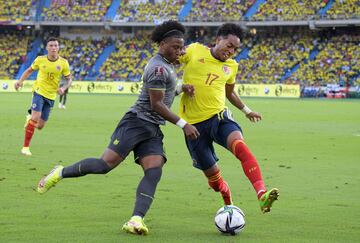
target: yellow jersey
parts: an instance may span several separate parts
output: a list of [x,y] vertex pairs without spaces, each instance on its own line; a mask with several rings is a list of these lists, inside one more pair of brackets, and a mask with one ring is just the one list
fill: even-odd
[[32,70],[39,70],[37,76],[36,80],[32,88],[35,92],[51,100],[55,100],[57,94],[57,90],[62,76],[66,76],[70,75],[70,69],[69,64],[67,60],[59,56],[58,60],[52,61],[49,60],[46,55],[44,56],[40,56],[35,59],[31,66]]
[[181,96],[179,116],[184,119],[189,123],[193,124],[205,121],[221,111],[226,107],[225,102],[226,99],[225,84],[234,84],[238,68],[238,63],[233,59],[228,59],[227,61],[223,62],[215,58],[211,55],[210,48],[198,43],[193,43],[186,48],[186,54],[180,57],[180,63],[184,64],[183,84],[190,84],[194,86],[195,90],[195,97],[190,97],[184,94]]

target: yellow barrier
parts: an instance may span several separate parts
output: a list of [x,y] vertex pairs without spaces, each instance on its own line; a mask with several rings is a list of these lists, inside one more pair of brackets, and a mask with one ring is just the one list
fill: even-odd
[[[235,89],[236,93],[242,97],[275,97],[296,98],[300,97],[300,85],[293,85],[271,84],[267,85],[263,84],[236,84]],[[70,89],[70,93],[100,93],[123,94],[138,94],[142,86],[142,82],[104,82],[98,81],[94,82],[84,81],[74,81]],[[0,80],[1,86],[0,92],[15,92],[14,86],[15,80]],[[33,81],[25,81],[22,89],[18,92],[31,92],[32,90]]]
[[[138,94],[143,84],[139,82],[102,82],[98,81],[94,82],[82,81],[74,81],[70,88],[70,93],[100,93],[123,94]],[[16,92],[14,86],[15,80],[0,80],[1,86],[0,92]],[[22,88],[18,92],[32,92],[33,81],[25,81]]]
[[235,88],[237,94],[242,97],[274,97],[295,98],[299,98],[300,96],[300,85],[295,85],[275,84],[238,84]]

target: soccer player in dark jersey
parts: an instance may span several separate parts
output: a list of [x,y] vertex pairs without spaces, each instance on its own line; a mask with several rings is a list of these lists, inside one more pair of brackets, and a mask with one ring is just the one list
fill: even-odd
[[223,25],[218,29],[216,37],[216,44],[212,49],[198,43],[193,43],[186,48],[186,53],[179,59],[184,65],[184,72],[183,79],[184,84],[193,86],[194,91],[184,93],[181,98],[180,105],[180,117],[196,127],[200,133],[199,139],[194,140],[186,139],[187,146],[196,168],[201,169],[208,179],[208,183],[216,192],[220,192],[226,205],[232,204],[232,200],[229,186],[221,176],[220,169],[217,164],[218,159],[214,151],[213,142],[217,143],[232,152],[241,162],[242,168],[255,190],[263,213],[269,212],[273,202],[279,197],[278,189],[267,190],[263,181],[259,165],[255,157],[250,151],[243,138],[241,128],[233,119],[230,111],[225,105],[225,97],[229,100],[232,105],[244,112],[246,116],[250,121],[255,122],[262,119],[260,114],[249,109],[240,99],[234,91],[236,74],[238,69],[238,64],[232,57],[240,46],[240,39],[242,31],[239,25],[228,23]]
[[47,191],[62,179],[67,178],[79,177],[89,174],[105,174],[112,170],[124,160],[131,151],[133,151],[135,162],[141,165],[144,172],[144,176],[139,183],[136,193],[136,200],[134,210],[131,219],[123,225],[123,230],[130,233],[139,234],[147,234],[148,230],[143,219],[149,208],[154,198],[155,191],[162,174],[162,167],[166,161],[166,156],[163,149],[163,134],[160,129],[159,125],[164,125],[166,120],[182,128],[186,137],[190,139],[196,139],[199,134],[195,127],[187,123],[171,111],[170,107],[173,102],[177,81],[176,73],[173,64],[177,62],[184,45],[184,41],[183,37],[185,32],[184,26],[176,21],[168,21],[154,28],[151,39],[159,45],[159,50],[157,54],[152,57],[146,66],[142,77],[143,85],[142,91],[136,102],[126,113],[120,121],[115,130],[108,146],[100,158],[87,158],[67,167],[57,166],[46,176],[39,181],[37,191],[42,194]]
[[[51,37],[47,40],[46,48],[49,54],[37,57],[32,64],[22,75],[18,81],[14,84],[16,91],[22,86],[24,81],[30,76],[33,71],[39,70],[33,86],[33,95],[31,109],[31,115],[28,114],[25,125],[25,135],[23,147],[21,153],[28,156],[33,155],[30,151],[30,143],[36,128],[40,130],[43,129],[48,119],[56,97],[57,93],[61,95],[71,86],[72,80],[68,61],[59,55],[59,42],[57,38]],[[59,82],[63,75],[67,81],[67,84],[59,88]]]

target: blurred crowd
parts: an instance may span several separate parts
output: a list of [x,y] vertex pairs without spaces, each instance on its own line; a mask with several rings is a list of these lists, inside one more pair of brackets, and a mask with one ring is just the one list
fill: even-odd
[[[306,30],[298,31],[294,28],[281,34],[274,32],[268,32],[244,38],[239,51],[247,51],[247,55],[242,57],[239,61],[239,68],[237,78],[237,83],[270,84],[277,83],[323,85],[329,83],[350,84],[359,84],[360,68],[360,34],[351,31],[338,33],[333,31],[327,31],[323,34]],[[151,56],[157,51],[157,46],[150,41],[151,28],[147,30],[137,30],[134,34],[119,32],[116,38],[93,39],[91,36],[87,38],[60,38],[60,55],[68,59],[75,80],[87,80],[92,77],[98,80],[127,81],[140,81],[144,67]],[[27,58],[26,54],[31,48],[32,38],[12,33],[1,33],[0,38],[0,78],[15,78],[21,64],[25,62]],[[190,29],[187,39],[187,44],[194,42],[199,42],[209,46],[213,45],[214,38],[213,33],[208,32],[206,28],[199,27]],[[110,45],[114,45],[115,49],[95,73],[94,65],[105,48]],[[44,45],[38,55],[45,54]]]
[[49,21],[75,21],[94,22],[103,21],[108,8],[110,7],[112,0],[52,0],[50,8],[44,8],[42,14],[44,20]]
[[128,22],[160,22],[165,19],[177,19],[181,7],[185,4],[186,0],[155,0],[151,1],[147,0],[125,0],[120,2],[121,4],[117,11],[118,19],[119,21]]
[[220,0],[201,0],[199,1],[192,1],[195,2],[190,13],[185,20],[190,21],[204,21],[208,22],[219,21],[223,21],[240,20],[248,8],[253,5],[256,0],[230,0],[226,1]]
[[22,35],[18,35],[10,33],[4,33],[0,35],[0,79],[13,79],[17,73],[19,69],[20,65],[26,61],[26,57],[29,41],[28,37]]
[[9,20],[17,22],[26,21],[32,20],[31,19],[35,16],[36,10],[36,5],[37,1],[35,0],[23,0],[9,1],[1,0],[0,9],[0,21],[4,21]]
[[132,81],[140,81],[143,70],[147,62],[153,54],[157,49],[156,44],[149,42],[150,32],[144,32],[140,31],[132,37],[130,36],[123,38],[118,38],[116,41],[116,49],[110,56],[102,66],[100,70],[100,74],[97,79],[99,80]]
[[[333,1],[327,0],[318,0],[314,1],[306,0],[268,0],[258,6],[254,14],[244,17],[248,10],[252,7],[256,0],[193,0],[191,11],[185,16],[185,20],[190,22],[195,21],[205,22],[224,21],[236,21],[244,19],[256,21],[273,20],[301,20],[325,18],[330,19],[342,19],[359,18],[360,14],[360,0],[335,0],[329,9],[323,15],[318,12]],[[42,7],[40,3],[44,3],[46,1],[28,0],[18,0],[16,1],[1,1],[0,16],[0,21],[9,20],[20,22],[32,20],[36,14],[41,14],[42,20],[51,21],[70,21],[97,22],[106,20],[105,16],[114,0],[51,0],[50,7]],[[188,0],[122,0],[116,11],[116,16],[113,21],[130,22],[160,22],[166,19],[178,19],[181,12]]]
[[298,20],[307,19],[311,16],[316,15],[319,10],[325,6],[328,0],[309,1],[310,0],[267,0],[265,4],[261,5],[257,13],[253,17],[253,19],[258,20]]

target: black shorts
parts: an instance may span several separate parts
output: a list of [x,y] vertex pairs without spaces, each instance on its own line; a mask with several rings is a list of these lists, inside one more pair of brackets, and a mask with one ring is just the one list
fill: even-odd
[[139,163],[139,159],[140,159],[149,155],[162,155],[166,163],[166,155],[163,146],[163,134],[159,126],[159,125],[138,118],[136,114],[132,112],[127,112],[124,116],[120,121],[112,135],[108,148],[118,153],[121,157],[125,159],[132,150],[134,154],[134,159],[136,163]]

